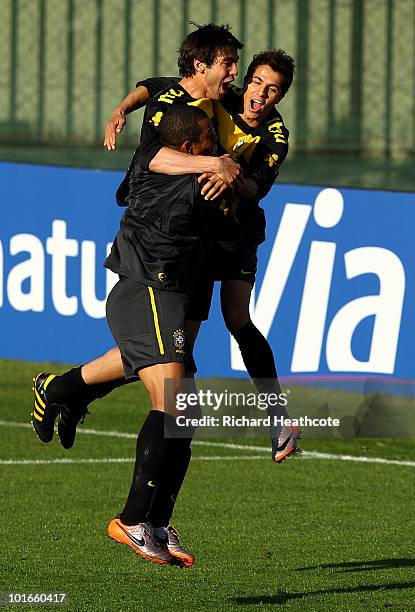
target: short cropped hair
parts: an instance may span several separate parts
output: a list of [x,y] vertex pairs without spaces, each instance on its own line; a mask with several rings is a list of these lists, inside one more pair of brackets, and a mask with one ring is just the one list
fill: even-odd
[[231,33],[229,25],[217,25],[212,23],[201,26],[196,23],[190,22],[198,28],[194,32],[189,33],[182,43],[178,51],[179,55],[178,60],[179,73],[181,77],[192,77],[195,73],[194,60],[198,60],[204,63],[209,67],[213,64],[217,56],[228,47],[233,47],[237,50],[243,48],[243,44]]
[[208,118],[207,114],[202,110],[195,106],[190,106],[185,104],[181,104],[168,109],[163,115],[159,124],[159,135],[161,144],[165,146],[177,149],[186,141],[193,143],[197,143],[200,139],[202,131],[200,124],[202,120]]
[[282,96],[284,96],[290,87],[292,83],[295,70],[295,66],[294,59],[281,49],[276,50],[272,49],[254,55],[253,59],[249,65],[244,80],[244,92],[252,79],[253,75],[258,66],[265,65],[269,66],[272,70],[281,74],[284,76],[284,82],[282,90]]

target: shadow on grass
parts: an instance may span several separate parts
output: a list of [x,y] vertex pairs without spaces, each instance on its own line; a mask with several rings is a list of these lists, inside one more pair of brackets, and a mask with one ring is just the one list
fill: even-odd
[[368,560],[344,562],[337,563],[323,564],[316,565],[297,568],[295,571],[303,571],[321,569],[336,569],[340,572],[349,572],[370,571],[378,569],[387,569],[398,568],[415,567],[415,559],[411,558],[389,558],[391,559]]
[[415,581],[410,582],[394,583],[386,583],[375,585],[363,585],[341,588],[324,589],[313,591],[309,591],[302,593],[291,593],[281,590],[274,595],[262,595],[254,596],[234,597],[229,600],[239,605],[245,605],[284,604],[292,600],[298,599],[302,599],[306,597],[323,595],[353,593],[374,592],[379,591],[392,590],[413,589],[415,586]]

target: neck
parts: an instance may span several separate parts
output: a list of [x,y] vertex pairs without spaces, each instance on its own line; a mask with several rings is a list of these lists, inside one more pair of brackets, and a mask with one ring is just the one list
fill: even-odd
[[246,117],[245,113],[244,112],[239,115],[244,122],[248,125],[253,128],[258,128],[261,122],[256,119],[254,119]]
[[179,85],[185,89],[193,98],[197,99],[206,98],[207,96],[206,86],[205,85],[203,76],[198,73],[191,77],[184,77],[180,80]]

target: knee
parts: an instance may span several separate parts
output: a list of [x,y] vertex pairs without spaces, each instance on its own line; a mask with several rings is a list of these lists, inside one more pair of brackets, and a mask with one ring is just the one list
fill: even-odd
[[234,305],[230,306],[226,306],[222,305],[222,312],[225,324],[230,333],[234,335],[245,325],[250,321],[249,311],[248,313],[246,310]]

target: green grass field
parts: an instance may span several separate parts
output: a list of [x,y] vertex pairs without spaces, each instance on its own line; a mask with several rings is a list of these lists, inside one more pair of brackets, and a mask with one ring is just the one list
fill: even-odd
[[[116,611],[240,611],[259,610],[306,611],[415,610],[415,576],[414,515],[415,465],[402,465],[399,461],[415,461],[413,439],[304,439],[304,455],[286,460],[281,466],[272,463],[267,452],[232,448],[216,440],[216,446],[194,443],[192,464],[176,507],[174,522],[185,544],[196,554],[196,565],[188,570],[151,564],[106,536],[106,524],[122,507],[129,485],[135,449],[135,435],[149,406],[140,384],[127,387],[94,404],[72,451],[63,451],[56,438],[50,445],[41,444],[28,424],[32,405],[31,375],[38,370],[64,371],[62,366],[4,361],[0,363],[1,523],[0,591],[69,593],[67,610]],[[311,451],[397,461],[389,464],[316,458]],[[37,610],[46,606],[16,606],[17,610]],[[254,445],[268,447],[265,440],[254,440]],[[132,436],[118,437],[115,432],[128,433]]]

